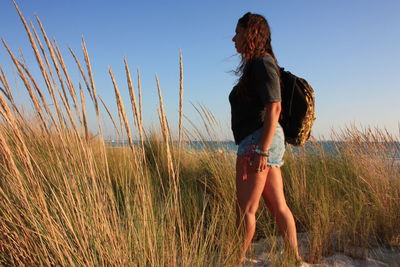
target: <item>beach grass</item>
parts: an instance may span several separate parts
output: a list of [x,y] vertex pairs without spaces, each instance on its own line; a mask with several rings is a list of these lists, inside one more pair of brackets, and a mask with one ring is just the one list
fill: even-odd
[[[203,106],[197,108],[206,128],[188,132],[182,124],[183,109],[183,63],[180,54],[179,129],[176,134],[170,129],[164,109],[161,87],[157,77],[160,128],[143,129],[140,78],[138,74],[138,102],[127,62],[124,61],[135,125],[129,125],[128,115],[111,68],[109,72],[114,85],[119,116],[107,112],[114,122],[115,130],[129,139],[129,146],[113,147],[107,146],[102,137],[101,112],[87,47],[82,40],[85,65],[81,64],[71,49],[90,98],[85,101],[84,92],[80,88],[81,104],[76,98],[75,87],[70,79],[59,48],[47,39],[43,26],[38,19],[49,52],[37,48],[38,34],[33,35],[24,17],[20,14],[47,87],[39,88],[26,65],[15,56],[4,39],[3,43],[24,84],[34,108],[28,116],[13,100],[13,89],[2,69],[0,83],[4,89],[0,94],[0,264],[7,266],[40,266],[44,265],[61,266],[234,266],[238,259],[242,235],[236,227],[235,170],[235,154],[207,149],[207,142],[212,136],[216,123],[212,113]],[[327,153],[319,142],[310,141],[313,149],[287,150],[283,172],[286,198],[295,218],[298,231],[308,235],[308,246],[302,257],[310,263],[319,263],[324,256],[358,246],[363,252],[380,245],[397,251],[400,247],[400,162],[394,159],[400,152],[399,139],[380,129],[359,129],[350,127],[333,135],[333,151]],[[277,240],[279,233],[273,218],[263,204],[258,212],[257,238],[268,238],[272,241],[265,249],[270,253],[272,265],[283,266],[291,261],[277,257],[283,248]],[[90,102],[94,105],[98,122],[99,135],[90,134],[85,108]],[[194,136],[205,144],[205,149],[191,150],[184,146]],[[133,131],[140,134],[136,139]]]

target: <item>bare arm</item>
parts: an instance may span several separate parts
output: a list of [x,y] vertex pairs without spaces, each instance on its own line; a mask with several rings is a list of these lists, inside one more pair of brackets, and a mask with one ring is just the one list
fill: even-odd
[[260,98],[260,100],[264,105],[262,134],[258,144],[258,149],[262,150],[255,154],[253,159],[256,171],[261,171],[267,168],[267,155],[273,139],[280,115],[281,109],[280,79],[277,67],[272,57],[263,57],[262,61],[257,61],[254,70],[254,88]]
[[[265,104],[264,121],[262,129],[262,133],[258,147],[262,152],[268,153],[271,144],[275,133],[279,118],[281,110],[281,102],[274,102]],[[267,169],[267,157],[259,154],[255,153],[252,160],[254,163],[254,170],[258,172]]]
[[273,103],[268,103],[265,105],[264,124],[263,122],[262,134],[259,145],[259,149],[266,152],[269,150],[278,122],[281,110],[281,102],[271,102]]

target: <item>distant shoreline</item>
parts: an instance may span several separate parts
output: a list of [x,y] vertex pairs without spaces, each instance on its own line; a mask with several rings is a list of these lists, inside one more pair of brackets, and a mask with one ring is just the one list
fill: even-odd
[[[288,146],[295,154],[308,153],[314,154],[322,149],[326,153],[332,155],[340,152],[349,143],[345,141],[335,142],[337,141],[318,141],[314,143],[309,142],[303,147]],[[182,146],[183,144],[185,150],[206,150],[220,152],[236,152],[238,146],[232,141],[182,141]],[[385,144],[387,147],[387,151],[386,155],[380,155],[381,151],[376,151],[377,155],[383,157],[387,160],[391,160],[400,161],[400,142],[391,142],[393,143],[381,142],[382,143],[377,142],[377,144]],[[126,140],[122,141],[109,140],[105,140],[106,146],[111,147],[120,147],[129,146],[129,141]],[[133,145],[139,145],[141,141],[135,140]],[[177,145],[179,145],[177,141],[172,142]],[[372,144],[368,143],[370,145]]]

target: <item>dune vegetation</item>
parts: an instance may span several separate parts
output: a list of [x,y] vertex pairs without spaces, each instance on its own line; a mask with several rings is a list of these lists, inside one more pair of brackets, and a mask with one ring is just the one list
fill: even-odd
[[[216,151],[207,145],[217,123],[211,112],[203,106],[197,108],[206,128],[188,132],[183,125],[183,75],[182,56],[180,62],[179,117],[179,128],[172,133],[165,113],[161,89],[157,78],[160,128],[148,129],[143,128],[140,73],[134,83],[128,64],[125,59],[126,77],[130,95],[130,103],[124,103],[111,68],[109,74],[114,86],[118,116],[109,111],[96,90],[88,50],[82,40],[84,59],[80,60],[70,48],[77,65],[68,68],[78,68],[83,81],[83,87],[71,79],[59,47],[49,39],[38,17],[38,32],[32,23],[28,24],[16,6],[41,71],[42,77],[34,77],[22,59],[16,56],[3,39],[3,45],[32,104],[32,110],[27,112],[15,103],[13,86],[4,72],[0,67],[0,196],[0,264],[7,266],[40,266],[44,265],[59,266],[233,266],[238,259],[242,234],[235,228],[235,153]],[[308,246],[302,258],[311,263],[318,263],[322,257],[353,246],[367,250],[380,245],[397,251],[400,247],[400,165],[397,157],[400,151],[399,140],[382,130],[349,128],[334,135],[333,150],[327,154],[320,142],[310,141],[313,149],[287,150],[283,172],[287,201],[295,217],[298,231],[307,234]],[[262,203],[259,211],[256,239],[268,237],[272,243],[265,249],[270,251],[272,265],[286,265],[285,259],[278,259],[282,248],[274,238],[279,236],[274,220]],[[127,140],[128,146],[109,147],[103,139],[101,115],[109,116],[120,136]],[[88,127],[87,106],[92,104],[97,117],[99,135],[94,136]],[[204,141],[204,149],[190,151],[185,144],[194,139]],[[130,125],[128,117],[134,115],[134,125]]]

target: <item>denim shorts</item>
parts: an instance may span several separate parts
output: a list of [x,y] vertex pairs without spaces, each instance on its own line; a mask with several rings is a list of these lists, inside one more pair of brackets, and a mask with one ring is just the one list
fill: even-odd
[[[285,142],[284,135],[282,127],[278,124],[271,144],[269,150],[269,156],[266,163],[270,166],[275,166],[279,167],[283,165],[284,161],[283,160],[283,156],[285,152]],[[241,156],[246,154],[256,145],[258,145],[262,134],[262,127],[249,135],[242,140],[239,145],[237,152],[237,156]]]

